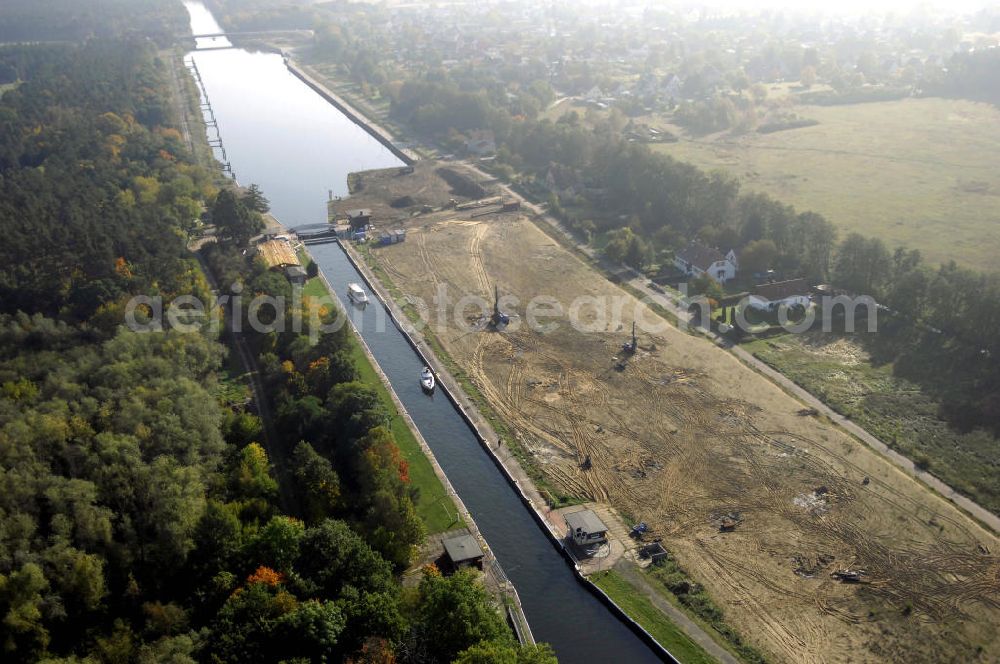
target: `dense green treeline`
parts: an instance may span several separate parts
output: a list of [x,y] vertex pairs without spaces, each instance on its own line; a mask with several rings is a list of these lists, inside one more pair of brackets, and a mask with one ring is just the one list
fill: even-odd
[[[958,266],[953,262],[935,268],[924,263],[917,251],[889,251],[882,242],[851,234],[842,244],[836,269],[840,281],[851,286],[862,286],[888,308],[880,311],[877,334],[860,335],[878,364],[892,362],[896,374],[919,384],[941,404],[938,416],[964,434],[979,429],[995,438],[1000,436],[1000,346],[996,332],[1000,319],[1000,274],[978,272]],[[995,486],[977,488],[987,494],[995,494]]]
[[[185,244],[206,206],[221,229],[220,264],[251,293],[286,293],[285,278],[247,262],[239,247],[259,225],[238,195],[216,192],[211,175],[192,164],[171,121],[162,63],[147,43],[111,40],[101,43],[7,49],[0,54],[24,83],[0,101],[0,343],[0,659],[12,662],[112,662],[381,661],[443,662],[495,652],[510,662],[553,661],[544,648],[519,649],[486,590],[468,573],[445,579],[430,568],[418,588],[404,591],[397,576],[423,535],[402,461],[371,391],[352,382],[357,374],[344,348],[352,341],[345,330],[311,340],[304,334],[254,335],[279,418],[277,447],[289,476],[278,477],[263,445],[263,424],[234,387],[220,382],[226,352],[212,330],[135,332],[122,325],[130,297],[194,296],[210,304],[210,289]],[[156,311],[145,304],[136,311],[141,322]]]
[[950,58],[946,72],[939,78],[926,82],[924,93],[952,97],[963,98],[987,102],[1000,105],[1000,52],[995,48],[987,48],[965,53],[957,53]]
[[[328,504],[321,516],[333,514],[349,520],[386,559],[403,568],[409,561],[412,548],[423,539],[423,529],[412,504],[418,497],[410,492],[406,465],[388,428],[389,415],[375,390],[359,382],[350,349],[354,341],[339,309],[331,303],[303,302],[298,313],[290,284],[280,272],[269,271],[260,261],[248,262],[235,244],[215,244],[205,249],[210,266],[223,283],[229,284],[230,294],[241,293],[240,307],[231,314],[240,320],[257,353],[275,415],[282,449],[304,454],[298,445],[330,462],[333,473],[327,485],[336,486],[339,499],[323,501],[323,496],[301,491],[311,485],[294,482],[301,503],[311,507],[300,516],[311,521],[317,504]],[[273,297],[281,307],[279,319],[270,306],[251,317],[254,296]],[[317,334],[319,326],[325,323],[332,329]],[[269,329],[253,324],[262,320]],[[294,322],[297,313],[302,323]]]
[[[708,173],[623,138],[624,117],[616,113],[587,127],[574,112],[556,121],[519,119],[488,105],[488,111],[470,112],[453,130],[488,125],[497,136],[498,161],[528,184],[545,182],[554,174],[561,192],[550,197],[552,212],[582,233],[609,232],[621,228],[631,228],[634,236],[622,258],[639,268],[651,263],[657,254],[680,248],[693,237],[724,248],[742,248],[754,241],[769,240],[775,244],[775,267],[787,272],[803,272],[818,280],[828,277],[836,244],[836,230],[829,221],[814,213],[799,213],[763,194],[741,193],[738,181],[721,173]],[[447,98],[451,83],[439,83],[440,71],[415,82],[407,81],[393,97],[392,111],[401,121],[421,126],[420,118]],[[498,123],[490,120],[496,115],[506,118]]]
[[[400,570],[409,564],[414,547],[423,540],[423,527],[413,507],[421,496],[409,483],[408,466],[388,428],[389,414],[377,391],[361,382],[352,357],[352,345],[357,343],[349,331],[344,312],[330,298],[298,300],[283,276],[243,256],[236,243],[207,245],[205,256],[219,282],[228,284],[227,295],[241,298],[231,309],[254,348],[276,420],[280,446],[290,458],[288,473],[297,515],[309,527],[321,527],[332,516],[359,535],[385,570]],[[386,585],[377,596],[353,587],[330,587],[331,595],[352,608],[355,632],[347,622],[348,645],[360,645],[357,633],[379,636],[382,650],[394,652],[399,661],[450,661],[469,648],[460,661],[554,662],[546,647],[524,648],[517,646],[487,592],[469,574],[444,579],[431,567],[416,590],[401,591]],[[280,314],[251,314],[254,297],[270,297],[281,306]],[[313,563],[308,569],[326,568],[328,563]],[[263,319],[268,328],[253,325]]]
[[80,41],[92,38],[105,39],[113,37],[132,36],[150,37],[162,45],[171,43],[177,34],[184,34],[187,28],[187,15],[181,3],[158,0],[5,0],[0,6],[0,42]]
[[193,546],[196,522],[203,511],[210,470],[220,464],[224,448],[221,411],[210,393],[210,378],[221,358],[221,347],[200,335],[136,334],[124,331],[101,343],[94,343],[86,331],[45,318],[23,314],[0,318],[0,386],[0,458],[4,488],[0,501],[3,536],[0,540],[0,609],[3,613],[2,645],[6,661],[34,661],[41,653],[74,651],[106,627],[110,616],[127,616],[149,599],[167,596]]
[[125,42],[91,43],[81,47],[43,47],[2,50],[0,58],[23,68],[24,84],[0,100],[0,234],[6,239],[0,246],[0,311],[26,310],[88,318],[101,306],[111,306],[129,293],[170,293],[191,289],[193,263],[184,260],[185,232],[197,224],[202,199],[213,194],[210,175],[180,158],[183,148],[180,133],[166,126],[168,111],[163,69],[152,49]]
[[139,335],[121,328],[125,300],[130,293],[208,294],[204,279],[185,256],[183,227],[198,216],[201,199],[212,192],[208,176],[182,160],[177,132],[162,127],[167,118],[161,68],[149,46],[138,43],[113,42],[74,47],[36,47],[4,50],[2,58],[18,67],[23,86],[3,96],[0,171],[0,227],[4,236],[0,292],[0,446],[3,486],[0,549],[0,640],[6,661],[34,661],[46,654],[100,652],[111,648],[108,634],[129,632],[145,608],[176,592],[173,582],[195,545],[194,535],[213,476],[224,457],[223,410],[211,393],[223,350],[208,336],[165,333]]
[[[408,467],[388,427],[389,414],[377,391],[361,382],[352,355],[353,339],[342,310],[328,297],[322,301],[298,296],[280,272],[269,271],[261,261],[245,257],[237,240],[205,246],[204,255],[218,282],[226,285],[231,320],[238,323],[257,357],[276,424],[275,452],[288,458],[285,481],[292,489],[290,510],[297,518],[295,531],[283,526],[281,556],[266,560],[267,569],[279,576],[278,592],[255,586],[255,596],[227,601],[220,615],[239,609],[238,623],[258,624],[263,616],[281,614],[273,605],[282,591],[300,599],[318,594],[333,603],[325,627],[332,641],[320,649],[336,659],[355,652],[413,662],[480,661],[554,662],[547,647],[520,648],[498,613],[494,601],[472,575],[462,574],[444,580],[434,568],[427,568],[417,589],[401,590],[391,575],[407,567],[425,532],[414,508],[420,494],[410,485]],[[236,636],[221,637],[227,661],[240,661],[255,652],[289,652],[283,640],[282,618],[266,629],[235,628]],[[364,545],[363,559],[343,561],[343,544],[318,538],[333,531]],[[235,218],[250,201],[237,198],[215,205],[214,216],[236,205]],[[258,309],[259,298],[270,303]],[[286,552],[300,550],[298,559]],[[216,526],[213,531],[237,531]]]

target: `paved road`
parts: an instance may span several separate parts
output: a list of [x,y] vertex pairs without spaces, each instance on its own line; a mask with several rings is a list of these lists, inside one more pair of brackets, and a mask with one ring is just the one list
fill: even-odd
[[[670,295],[654,291],[645,277],[630,268],[623,268],[633,275],[627,284],[676,316],[680,323],[698,331],[722,348],[730,351],[740,360],[774,382],[806,405],[815,409],[834,423],[885,457],[906,473],[922,482],[943,496],[978,521],[996,533],[1000,533],[1000,517],[959,492],[935,476],[916,467],[913,461],[891,448],[862,427],[834,410],[796,383],[747,351],[703,327],[692,325],[690,314]],[[569,243],[604,269],[619,272],[622,267],[610,265],[589,246],[581,244],[559,221],[551,216],[541,207],[528,201],[505,185],[499,184],[504,195],[521,201],[521,205],[535,214],[539,219],[565,236]],[[467,168],[483,178],[496,179],[469,162],[462,162]]]

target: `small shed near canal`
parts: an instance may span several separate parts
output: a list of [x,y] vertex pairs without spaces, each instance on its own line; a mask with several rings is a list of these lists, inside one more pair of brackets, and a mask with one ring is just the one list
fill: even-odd
[[470,567],[475,567],[482,570],[484,553],[477,540],[470,534],[465,534],[442,541],[446,557],[455,570]]
[[594,511],[585,509],[576,512],[565,514],[564,517],[568,527],[568,535],[576,545],[585,547],[600,544],[607,540],[608,527],[604,524]]

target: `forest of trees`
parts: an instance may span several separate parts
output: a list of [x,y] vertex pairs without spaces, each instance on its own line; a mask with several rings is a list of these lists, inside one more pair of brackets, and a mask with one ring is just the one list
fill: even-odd
[[404,460],[387,428],[385,408],[371,388],[358,382],[347,331],[324,336],[314,345],[304,333],[253,336],[273,402],[276,440],[266,435],[264,422],[247,407],[245,387],[223,371],[228,351],[209,326],[201,333],[131,331],[121,324],[132,295],[211,297],[207,281],[185,244],[205,213],[224,230],[205,255],[225,284],[244,283],[248,292],[282,294],[290,287],[284,277],[249,261],[242,251],[267,204],[262,192],[217,191],[214,175],[195,165],[172,123],[165,66],[148,40],[129,40],[130,23],[115,38],[76,44],[11,47],[0,50],[0,61],[22,84],[0,98],[0,306],[0,659],[6,662],[245,662],[249,661],[554,662],[547,647],[520,648],[486,590],[471,573],[444,578],[431,566],[417,587],[403,589],[399,577],[423,537]]
[[56,0],[5,0],[0,5],[0,42],[27,42],[78,41],[90,38],[117,38],[123,36],[149,37],[161,45],[171,44],[176,35],[183,34],[188,30],[188,18],[182,3],[158,0]]
[[949,60],[946,73],[937,80],[926,81],[924,93],[929,94],[970,99],[1000,105],[1000,48],[981,49],[968,53],[957,53]]
[[185,234],[199,219],[202,198],[214,194],[209,174],[178,157],[183,149],[180,132],[167,126],[168,111],[164,81],[154,50],[122,42],[92,42],[85,47],[43,47],[0,50],[0,61],[16,67],[24,84],[3,96],[0,112],[0,223],[0,311],[32,310],[52,315],[65,313],[87,320],[102,306],[113,308],[124,294],[156,291],[164,295],[192,288],[194,262],[183,259]]

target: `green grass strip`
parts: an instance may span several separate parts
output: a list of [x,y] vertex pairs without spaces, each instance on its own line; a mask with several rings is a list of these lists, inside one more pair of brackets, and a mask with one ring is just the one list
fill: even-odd
[[[410,483],[420,491],[415,506],[416,512],[426,526],[428,533],[440,533],[464,524],[453,501],[435,472],[431,462],[424,452],[407,422],[397,408],[387,388],[358,340],[352,335],[350,353],[358,370],[362,382],[376,390],[391,417],[390,429],[403,457],[409,464]],[[304,295],[324,299],[333,296],[319,277],[308,280],[303,290]],[[312,259],[303,253],[303,264],[306,268]]]
[[659,643],[684,664],[714,664],[716,661],[650,602],[648,598],[642,595],[623,578],[613,571],[602,571],[587,577],[603,591],[630,617],[645,629]]

